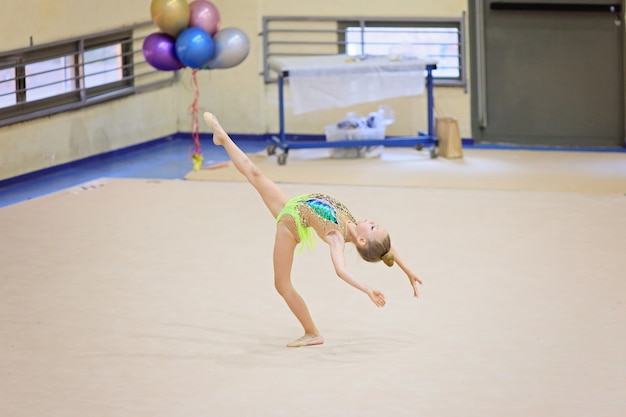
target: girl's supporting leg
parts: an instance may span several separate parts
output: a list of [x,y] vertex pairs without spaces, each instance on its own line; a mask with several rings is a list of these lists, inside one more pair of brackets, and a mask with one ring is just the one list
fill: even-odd
[[217,145],[223,146],[232,161],[239,172],[244,175],[249,182],[258,191],[264,202],[274,217],[277,216],[289,199],[287,195],[252,162],[249,158],[232,140],[219,123],[216,117],[209,112],[205,112],[203,116],[205,121],[211,128],[213,132],[213,142]]
[[279,293],[283,298],[304,329],[305,335],[288,344],[289,347],[298,347],[322,344],[324,341],[312,319],[307,306],[304,300],[295,289],[291,282],[291,271],[294,253],[297,243],[290,230],[283,224],[277,225],[273,258],[275,287]]

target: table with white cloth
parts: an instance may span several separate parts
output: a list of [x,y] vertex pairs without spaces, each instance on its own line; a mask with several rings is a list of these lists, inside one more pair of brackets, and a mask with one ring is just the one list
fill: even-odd
[[[284,151],[278,158],[279,165],[285,165],[289,149],[306,148],[345,148],[367,146],[413,146],[419,149],[426,145],[431,145],[431,157],[436,157],[438,141],[434,131],[433,71],[436,67],[436,62],[416,59],[392,60],[388,57],[366,57],[358,58],[345,55],[324,55],[320,56],[288,57],[273,57],[267,60],[269,68],[278,74],[279,116],[279,134],[272,137],[272,143],[267,152],[273,155],[278,147]],[[293,114],[300,114],[321,109],[337,107],[344,107],[358,103],[372,102],[394,97],[422,95],[426,89],[427,95],[428,128],[427,132],[418,132],[416,136],[406,137],[383,137],[379,139],[327,141],[311,140],[286,140],[285,127],[284,81],[289,77]]]

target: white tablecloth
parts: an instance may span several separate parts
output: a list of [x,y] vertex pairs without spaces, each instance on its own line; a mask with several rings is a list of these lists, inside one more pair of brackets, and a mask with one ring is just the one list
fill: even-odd
[[377,101],[393,97],[418,95],[424,93],[425,83],[425,68],[427,64],[436,64],[418,59],[393,61],[386,57],[369,57],[359,61],[345,55],[326,55],[320,56],[273,58],[268,60],[269,67],[280,73],[288,72],[292,99],[292,110],[294,114],[299,114],[325,108],[342,107],[360,103]]

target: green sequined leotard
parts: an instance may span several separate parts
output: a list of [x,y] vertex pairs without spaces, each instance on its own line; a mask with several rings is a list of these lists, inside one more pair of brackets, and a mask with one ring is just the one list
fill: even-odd
[[301,250],[305,245],[312,249],[314,245],[313,237],[311,234],[311,225],[315,220],[319,220],[323,227],[324,235],[332,230],[338,230],[346,239],[347,235],[346,222],[349,221],[356,223],[355,218],[343,204],[330,196],[315,193],[303,195],[290,199],[278,215],[276,219],[277,224],[283,216],[288,215],[292,217],[294,221],[297,235],[302,245]]

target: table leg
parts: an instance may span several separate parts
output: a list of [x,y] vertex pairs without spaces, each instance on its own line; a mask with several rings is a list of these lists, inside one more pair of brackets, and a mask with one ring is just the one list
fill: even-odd
[[285,136],[285,128],[284,105],[284,77],[281,73],[278,78],[278,84],[279,106],[279,136],[280,144],[284,146],[286,141]]

